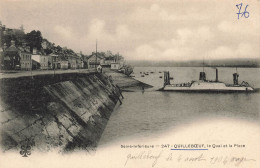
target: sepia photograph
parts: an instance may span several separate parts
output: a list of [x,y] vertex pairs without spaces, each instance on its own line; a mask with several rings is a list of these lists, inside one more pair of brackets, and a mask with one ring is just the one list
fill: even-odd
[[260,0],[130,0],[0,0],[0,168],[85,168],[89,167],[94,168],[196,168],[200,167],[215,168],[225,167],[230,168],[260,168],[260,76]]

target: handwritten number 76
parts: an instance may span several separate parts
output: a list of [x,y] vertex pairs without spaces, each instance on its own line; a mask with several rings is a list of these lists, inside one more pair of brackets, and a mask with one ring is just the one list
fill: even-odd
[[246,18],[250,17],[249,16],[249,12],[246,11],[248,6],[247,4],[244,11],[245,12],[241,12],[241,9],[243,5],[243,3],[237,5],[236,6],[239,10],[238,14],[237,12],[238,18],[239,20],[240,16],[243,17],[244,16]]

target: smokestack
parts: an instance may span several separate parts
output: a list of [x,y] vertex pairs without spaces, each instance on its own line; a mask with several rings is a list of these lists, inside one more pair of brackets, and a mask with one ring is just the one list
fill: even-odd
[[206,73],[204,72],[200,72],[199,80],[206,81]]
[[216,82],[218,82],[218,69],[216,67]]
[[239,74],[238,73],[234,73],[233,76],[233,81],[234,85],[238,85],[238,80]]
[[169,85],[170,85],[170,78],[169,71],[165,71],[164,74],[164,86]]

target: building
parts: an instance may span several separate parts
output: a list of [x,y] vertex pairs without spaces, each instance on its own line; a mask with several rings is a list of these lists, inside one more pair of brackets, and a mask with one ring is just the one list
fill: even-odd
[[111,63],[111,69],[113,70],[117,70],[121,68],[120,63]]
[[[50,65],[48,64],[50,64],[49,61],[49,56],[43,54],[39,52],[38,53],[36,48],[33,48],[32,60],[36,63],[34,64],[33,65],[33,69],[35,69],[48,70]],[[40,67],[38,66],[39,64],[40,66]]]
[[88,69],[88,59],[89,57],[85,55],[83,57],[82,55],[83,67],[84,69]]
[[76,59],[77,61],[77,56],[73,55],[69,55],[71,56],[68,56],[68,69],[76,69],[77,67],[77,63]]
[[32,60],[31,53],[26,50],[23,48],[19,48],[20,52],[19,50],[20,60],[21,71],[22,70],[32,70]]
[[41,68],[41,70],[48,70],[49,68],[49,60],[48,62],[49,58],[48,60],[49,56],[45,55],[41,55],[40,59],[41,58],[40,62]]
[[59,64],[58,59],[58,55],[52,54],[51,53],[48,57],[48,61],[50,65],[49,68],[52,69],[57,69],[58,67],[58,62]]
[[68,69],[69,62],[67,61],[69,60],[62,59],[64,60],[60,60],[58,64],[58,69]]
[[93,54],[89,56],[87,61],[87,65],[88,69],[92,69],[98,67],[96,66],[100,65],[104,64],[104,57],[98,55],[96,58],[96,54]]
[[10,47],[5,49],[3,53],[3,60],[2,69],[11,70],[31,70],[32,66],[32,63],[31,54],[28,50],[28,49],[21,47],[16,47],[15,45],[15,41],[12,40],[11,42],[11,46]]
[[15,41],[12,40],[11,42],[11,46],[8,48],[4,50],[3,57],[3,69],[8,70],[20,70],[21,67],[20,62],[20,53],[19,49],[15,46]]
[[80,50],[80,53],[77,53],[76,63],[77,65],[77,69],[81,69],[84,68],[84,56]]
[[101,66],[103,66],[110,67],[112,63],[115,63],[116,62],[114,57],[112,56],[108,56],[110,57],[105,57],[104,61],[104,65]]

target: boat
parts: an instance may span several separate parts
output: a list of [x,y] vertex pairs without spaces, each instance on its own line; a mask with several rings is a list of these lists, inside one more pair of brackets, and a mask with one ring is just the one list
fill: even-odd
[[218,80],[218,70],[216,67],[216,78],[214,81],[206,79],[206,74],[204,71],[200,72],[199,79],[198,81],[192,81],[187,83],[173,84],[170,83],[170,76],[169,71],[165,71],[164,74],[164,86],[160,90],[164,91],[168,91],[187,92],[250,92],[254,91],[254,88],[244,81],[239,84],[238,79],[239,75],[237,72],[233,74],[233,84],[225,84],[225,83]]
[[132,71],[133,73],[133,67],[132,67],[129,65],[123,65],[123,67],[122,67],[117,71],[124,74],[128,76],[131,75]]

